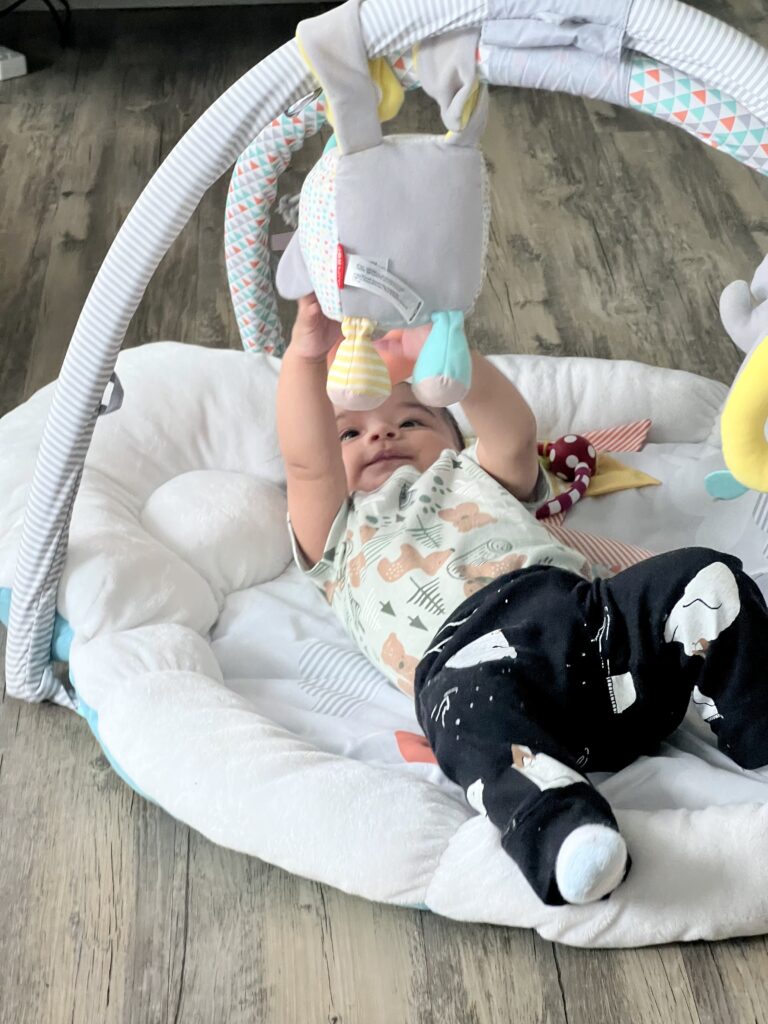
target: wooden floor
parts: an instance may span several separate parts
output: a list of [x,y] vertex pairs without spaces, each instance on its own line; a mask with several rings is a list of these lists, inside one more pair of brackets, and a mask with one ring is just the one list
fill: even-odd
[[[585,1024],[768,1022],[768,948],[763,938],[604,953],[557,947],[528,932],[454,923],[428,914],[370,904],[215,846],[134,795],[110,770],[83,722],[67,711],[6,700],[0,706],[0,1021],[16,1024],[115,1022],[334,1022],[372,1024],[499,1022]],[[717,321],[718,292],[732,279],[749,275],[768,249],[768,182],[679,132],[642,115],[572,98],[495,90],[485,143],[495,186],[490,275],[471,328],[482,350],[630,357],[730,380],[740,361]],[[314,8],[282,7],[77,14],[74,45],[61,53],[47,15],[15,15],[0,22],[0,42],[28,53],[32,74],[0,86],[0,415],[55,377],[86,293],[117,229],[155,168],[191,123],[233,80],[292,34],[295,21]],[[130,329],[128,344],[165,338],[237,348],[239,343],[227,292],[221,249],[226,176],[212,189],[160,268]],[[765,0],[707,0],[707,9],[768,44]],[[411,100],[403,126],[438,127],[429,103]],[[319,154],[316,145],[301,156],[304,167]],[[291,171],[284,186],[295,191],[300,175]]]

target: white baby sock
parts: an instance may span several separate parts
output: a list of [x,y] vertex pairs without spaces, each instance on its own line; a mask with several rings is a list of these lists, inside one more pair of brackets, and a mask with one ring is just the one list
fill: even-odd
[[623,837],[615,830],[605,825],[587,824],[578,827],[567,836],[561,846],[556,859],[555,872],[556,881],[562,897],[570,904],[584,904],[601,899],[616,888],[624,876],[627,860],[627,848]]

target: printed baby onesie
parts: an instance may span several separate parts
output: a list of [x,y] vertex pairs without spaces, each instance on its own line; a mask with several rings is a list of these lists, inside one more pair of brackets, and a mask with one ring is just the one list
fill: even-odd
[[541,470],[533,498],[526,505],[516,499],[478,464],[476,445],[460,453],[446,449],[425,473],[412,466],[399,466],[388,480],[372,493],[355,493],[344,502],[333,522],[322,558],[309,569],[291,530],[295,561],[318,586],[361,649],[404,693],[412,694],[415,670],[432,637],[453,609],[482,588],[511,571],[535,565],[553,565],[591,579],[591,567],[581,554],[555,541],[530,511],[551,495],[545,473]]

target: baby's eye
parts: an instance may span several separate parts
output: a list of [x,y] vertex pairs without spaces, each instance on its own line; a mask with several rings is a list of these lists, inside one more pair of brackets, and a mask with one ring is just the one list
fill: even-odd
[[357,436],[359,432],[353,428],[348,428],[340,434],[340,441],[345,442],[343,441],[348,440]]
[[418,426],[422,426],[421,421],[412,418],[401,422],[400,427]]

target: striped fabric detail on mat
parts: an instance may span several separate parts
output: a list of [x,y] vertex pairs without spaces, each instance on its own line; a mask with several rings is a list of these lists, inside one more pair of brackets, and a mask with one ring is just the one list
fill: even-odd
[[321,641],[309,641],[304,647],[299,657],[300,688],[316,700],[311,710],[316,713],[342,718],[351,716],[361,707],[371,702],[381,688],[389,685],[386,677],[359,652]]
[[640,452],[644,446],[652,422],[649,418],[609,428],[588,432],[583,435],[594,447],[599,452]]
[[639,563],[653,556],[652,552],[627,543],[597,536],[585,532],[573,530],[552,522],[552,518],[541,522],[551,535],[560,542],[576,550],[591,562],[593,566],[604,567],[617,571]]
[[758,527],[764,532],[768,533],[768,494],[762,494],[757,497],[753,511],[753,520]]

